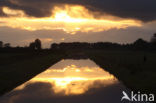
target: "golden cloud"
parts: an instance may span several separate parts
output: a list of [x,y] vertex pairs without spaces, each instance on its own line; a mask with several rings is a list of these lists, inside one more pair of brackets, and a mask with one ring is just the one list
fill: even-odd
[[0,23],[0,26],[6,26],[14,28],[18,28],[27,30],[31,31],[40,30],[56,30],[60,29],[63,30],[68,33],[73,34],[74,34],[79,31],[82,32],[97,32],[104,31],[112,29],[121,29],[133,26],[142,26],[142,24],[140,21],[132,19],[124,19],[106,14],[101,14],[97,13],[98,17],[100,14],[100,17],[99,18],[95,18],[95,11],[94,13],[89,11],[89,10],[82,6],[78,5],[65,5],[61,6],[55,6],[53,10],[52,11],[52,15],[49,17],[45,17],[39,18],[27,16],[23,11],[19,10],[14,10],[7,7],[3,7],[3,12],[9,16],[10,17],[2,17],[0,18],[0,22],[4,22],[2,23]]
[[[44,82],[52,84],[53,88],[52,88],[56,94],[61,92],[61,94],[63,90],[65,95],[82,94],[86,92],[91,88],[95,88],[99,86],[101,84],[100,86],[104,86],[113,84],[114,83],[118,82],[118,80],[112,75],[105,71],[101,68],[97,67],[77,67],[76,65],[72,64],[67,66],[62,69],[49,68],[49,69],[38,75],[29,81],[20,86],[16,88],[16,90],[23,89],[27,84],[31,83],[40,82]],[[97,83],[95,84],[94,84],[95,82]]]

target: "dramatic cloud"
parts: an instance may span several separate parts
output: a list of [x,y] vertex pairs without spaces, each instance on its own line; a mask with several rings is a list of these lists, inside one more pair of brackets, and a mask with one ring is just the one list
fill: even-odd
[[9,17],[2,17],[0,18],[0,22],[4,22],[5,23],[1,23],[0,26],[8,26],[8,27],[24,29],[31,31],[40,30],[44,29],[45,30],[56,30],[60,29],[68,33],[73,34],[74,34],[79,31],[84,32],[94,32],[105,31],[111,29],[118,29],[125,28],[133,26],[141,26],[141,22],[136,20],[130,19],[125,19],[109,15],[101,15],[101,18],[95,18],[93,14],[86,8],[82,6],[64,5],[62,6],[54,6],[53,11],[51,11],[51,16],[49,17],[44,17],[40,18],[34,17],[29,17],[21,10],[12,9],[7,7],[3,7],[2,11]]
[[[41,39],[44,46],[47,47],[53,42],[72,42],[77,41],[84,42],[91,42],[106,41],[124,43],[134,42],[137,38],[142,38],[149,41],[152,35],[155,31],[156,19],[156,0],[134,0],[136,1],[128,0],[0,0],[0,35],[1,41],[10,42],[14,46],[20,45],[21,46],[28,45],[28,43],[33,41],[34,39],[39,38]],[[76,35],[69,35],[74,34]]]
[[[144,21],[151,21],[156,19],[156,0],[134,0],[136,1],[128,0],[1,0],[0,2],[0,6],[3,7],[5,6],[10,8],[13,9],[23,10],[26,14],[30,16],[41,17],[46,17],[51,15],[51,12],[54,6],[57,5],[66,4],[81,5],[87,8],[91,11],[110,14],[116,16],[124,18],[133,18],[138,19]],[[4,15],[1,8],[0,9],[0,15]]]

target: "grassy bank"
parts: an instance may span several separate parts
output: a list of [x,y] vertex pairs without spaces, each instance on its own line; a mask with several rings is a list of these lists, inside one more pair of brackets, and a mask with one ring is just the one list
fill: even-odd
[[155,81],[156,75],[156,53],[152,52],[148,52],[130,51],[107,51],[97,50],[93,50],[91,51],[87,51],[86,53],[89,57],[91,59],[94,61],[101,67],[113,74],[120,80],[129,88],[133,90],[138,91],[152,93],[156,93],[156,79]]
[[61,50],[57,51],[44,52],[22,53],[0,53],[0,61],[1,59],[0,66],[0,95],[1,95],[11,90],[21,84],[25,82],[54,64],[63,58],[77,59],[88,58],[92,59],[93,61],[106,70],[117,77],[120,80],[129,88],[136,91],[147,92],[152,93],[156,93],[156,79],[155,81],[156,75],[156,53],[154,52],[129,51],[116,51],[110,50],[112,51],[96,50],[70,50],[66,51],[66,56],[65,53]]
[[61,52],[57,52],[58,51],[54,52],[42,52],[24,53],[0,53],[0,61],[1,59],[0,66],[0,95],[1,95],[11,90],[21,84],[25,82],[33,77],[39,73],[43,71],[63,58],[64,56],[65,55]]

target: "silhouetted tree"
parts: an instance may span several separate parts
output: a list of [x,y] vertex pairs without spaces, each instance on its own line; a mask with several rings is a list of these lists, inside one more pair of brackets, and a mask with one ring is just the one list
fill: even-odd
[[54,43],[52,44],[51,45],[51,49],[59,49],[59,44]]
[[140,38],[133,43],[133,48],[139,50],[144,50],[148,48],[149,48],[149,46],[148,42]]
[[0,48],[4,47],[3,46],[3,42],[1,40],[0,42]]
[[140,38],[133,43],[136,45],[140,45],[148,43],[144,40]]
[[[51,49],[69,50],[87,50],[91,49],[90,50],[94,49],[105,50],[146,50],[144,51],[151,50],[156,50],[156,46],[155,46],[148,42],[140,38],[138,39],[133,43],[127,44],[123,44],[108,42],[100,42],[94,43],[78,42],[63,43],[55,44],[57,43],[51,44]],[[148,58],[144,57],[144,61],[148,60],[146,59]]]
[[35,49],[40,50],[41,50],[41,41],[38,39],[36,39],[35,42]]
[[152,36],[151,41],[151,43],[156,44],[156,33]]
[[135,41],[133,45],[135,49],[146,49],[148,46],[148,42],[140,38],[139,39]]
[[33,42],[29,44],[29,48],[31,49],[35,49],[35,43]]
[[7,47],[11,47],[10,43],[6,43],[5,45],[4,43],[4,47],[9,48]]
[[35,40],[35,41],[29,44],[29,48],[36,50],[41,50],[41,41],[38,39]]

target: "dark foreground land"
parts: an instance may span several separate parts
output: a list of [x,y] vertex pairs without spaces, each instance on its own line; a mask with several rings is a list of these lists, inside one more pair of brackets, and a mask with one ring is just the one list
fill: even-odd
[[1,59],[0,66],[0,95],[1,95],[11,90],[17,86],[25,82],[46,69],[60,60],[65,58],[82,59],[88,58],[92,60],[100,66],[109,72],[114,75],[120,80],[129,88],[132,90],[151,93],[156,93],[156,52],[144,51],[140,51],[118,50],[97,50],[94,49],[90,50],[53,50],[36,52],[16,53],[0,53],[0,61]]
[[156,52],[151,52],[133,51],[104,51],[99,50],[95,51],[90,51],[86,53],[88,54],[90,59],[91,59],[101,67],[108,71],[112,74],[114,75],[120,80],[129,88],[137,92],[138,91],[145,93],[156,93]]
[[44,51],[41,52],[35,51],[32,52],[9,53],[11,52],[4,53],[0,53],[0,95],[2,95],[7,92],[18,86],[23,83],[27,81],[36,75],[42,72],[52,65],[61,60],[63,58],[64,54],[58,51],[50,51],[52,52]]

